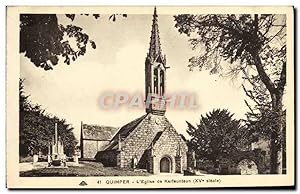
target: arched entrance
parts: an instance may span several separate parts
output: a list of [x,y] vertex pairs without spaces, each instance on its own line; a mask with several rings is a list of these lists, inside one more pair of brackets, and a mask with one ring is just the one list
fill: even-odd
[[242,160],[238,163],[237,169],[238,168],[240,170],[240,174],[243,175],[253,175],[258,174],[258,169],[256,163],[253,161],[248,159],[244,159]]
[[[254,172],[251,174],[255,174],[257,168],[257,173],[260,174],[265,174],[267,169],[266,162],[266,156],[264,151],[258,150],[255,150],[251,151],[243,151],[237,152],[230,157],[234,160],[235,166],[236,168],[237,166],[237,170],[241,169],[240,173],[242,173],[246,174],[251,171]],[[247,159],[246,161],[244,160]],[[243,173],[242,171],[243,169]]]
[[170,158],[166,157],[163,157],[160,161],[160,172],[163,173],[170,173],[171,171],[171,162]]

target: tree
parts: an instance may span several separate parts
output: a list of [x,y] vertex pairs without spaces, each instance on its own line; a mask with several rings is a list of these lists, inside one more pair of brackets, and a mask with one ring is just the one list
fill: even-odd
[[[246,105],[248,106],[249,110],[246,114],[247,119],[245,121],[247,127],[252,135],[253,142],[257,142],[259,140],[263,140],[269,142],[272,132],[274,128],[274,124],[276,124],[280,118],[272,111],[272,106],[270,97],[267,93],[266,89],[263,85],[255,83],[255,80],[252,80],[252,89],[246,89],[243,85],[243,88],[246,94],[255,104],[251,107],[248,102],[245,100]],[[286,123],[285,119],[286,115],[286,111],[284,109],[282,117],[283,118],[282,123],[283,128],[281,133],[277,136],[276,141],[279,143],[276,143],[276,150],[282,148],[282,173],[285,173],[286,163]]]
[[[89,43],[94,50],[96,47],[96,43],[84,32],[82,28],[71,24],[64,26],[58,23],[57,15],[53,14],[20,14],[20,53],[25,53],[25,57],[29,58],[34,65],[42,68],[45,70],[52,70],[54,66],[58,64],[60,57],[64,58],[64,64],[65,62],[68,66],[71,62],[71,60],[75,61],[79,56],[83,56],[86,52],[87,46]],[[73,38],[76,42],[76,48],[72,47],[66,39],[66,37]],[[121,15],[124,17],[128,16],[125,14],[113,14],[108,18],[114,22],[117,15]],[[72,22],[75,18],[75,14],[66,14],[66,17],[70,18]],[[92,14],[94,18],[98,19],[100,16],[100,14]],[[83,15],[89,15],[88,13]]]
[[20,79],[19,82],[19,135],[20,139],[19,146],[19,151],[20,155],[24,156],[27,155],[28,152],[30,152],[28,148],[26,148],[25,144],[29,145],[28,144],[25,139],[27,139],[23,136],[25,136],[24,127],[24,116],[25,112],[28,112],[31,107],[30,103],[28,101],[28,97],[30,96],[26,96],[24,90],[24,84],[23,86],[24,79]]
[[195,152],[198,157],[210,160],[216,164],[216,160],[223,156],[228,156],[233,153],[244,148],[248,142],[247,139],[247,131],[241,125],[240,121],[233,119],[233,115],[229,111],[225,109],[221,110],[217,109],[211,112],[207,113],[206,116],[201,115],[200,123],[194,127],[191,123],[187,122],[188,127],[187,132],[192,138],[189,143],[192,148]]
[[74,128],[63,119],[59,119],[58,117],[48,114],[41,106],[36,104],[32,104],[29,100],[29,96],[25,95],[23,83],[24,83],[24,79],[20,79],[19,92],[19,104],[20,102],[19,111],[20,118],[19,123],[19,137],[20,141],[19,146],[19,153],[22,157],[26,156],[31,155],[40,151],[47,155],[48,150],[48,146],[52,139],[54,135],[54,127],[56,122],[58,125],[58,133],[62,140],[64,144],[64,150],[67,155],[71,156],[74,152],[76,144],[78,143],[75,137],[73,132]]
[[[175,16],[176,26],[179,32],[193,37],[190,39],[193,49],[200,48],[201,51],[199,55],[191,58],[189,66],[191,70],[197,66],[201,71],[204,67],[214,74],[223,72],[224,75],[229,75],[235,77],[240,73],[245,77],[248,82],[253,79],[257,79],[266,89],[271,101],[271,107],[272,113],[277,117],[276,121],[273,125],[270,137],[271,145],[271,173],[278,173],[278,152],[280,151],[281,143],[278,139],[282,132],[283,108],[282,100],[286,83],[286,15],[256,14],[252,15],[248,14],[232,15],[227,14],[217,15],[213,14],[207,15],[189,15],[185,14]],[[227,73],[224,73],[228,69]]]

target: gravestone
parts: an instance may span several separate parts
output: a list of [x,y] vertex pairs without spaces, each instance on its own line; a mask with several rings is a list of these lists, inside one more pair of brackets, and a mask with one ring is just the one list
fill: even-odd
[[38,158],[39,158],[37,154],[34,154],[33,157],[33,164],[36,164],[38,162]]
[[74,158],[74,161],[75,165],[79,165],[78,155],[76,154],[75,153],[73,160]]

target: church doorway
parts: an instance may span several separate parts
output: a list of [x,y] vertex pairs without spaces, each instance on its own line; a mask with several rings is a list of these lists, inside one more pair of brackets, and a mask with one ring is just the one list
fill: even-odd
[[170,173],[171,171],[171,160],[167,157],[163,157],[160,162],[160,172],[163,173]]

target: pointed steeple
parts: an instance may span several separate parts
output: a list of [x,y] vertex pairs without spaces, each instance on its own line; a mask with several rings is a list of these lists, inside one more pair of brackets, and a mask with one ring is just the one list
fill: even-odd
[[166,86],[165,82],[166,78],[166,69],[168,68],[166,65],[166,57],[162,53],[160,42],[158,24],[158,17],[157,12],[155,6],[153,16],[150,42],[150,46],[145,62],[145,91],[146,101],[145,99],[146,107],[146,112],[157,115],[163,115],[166,111],[165,92]]
[[154,11],[152,23],[152,28],[151,33],[150,46],[148,56],[149,57],[153,60],[155,60],[158,56],[162,56],[161,49],[159,34],[158,23],[158,17],[156,9],[156,7],[155,6]]

